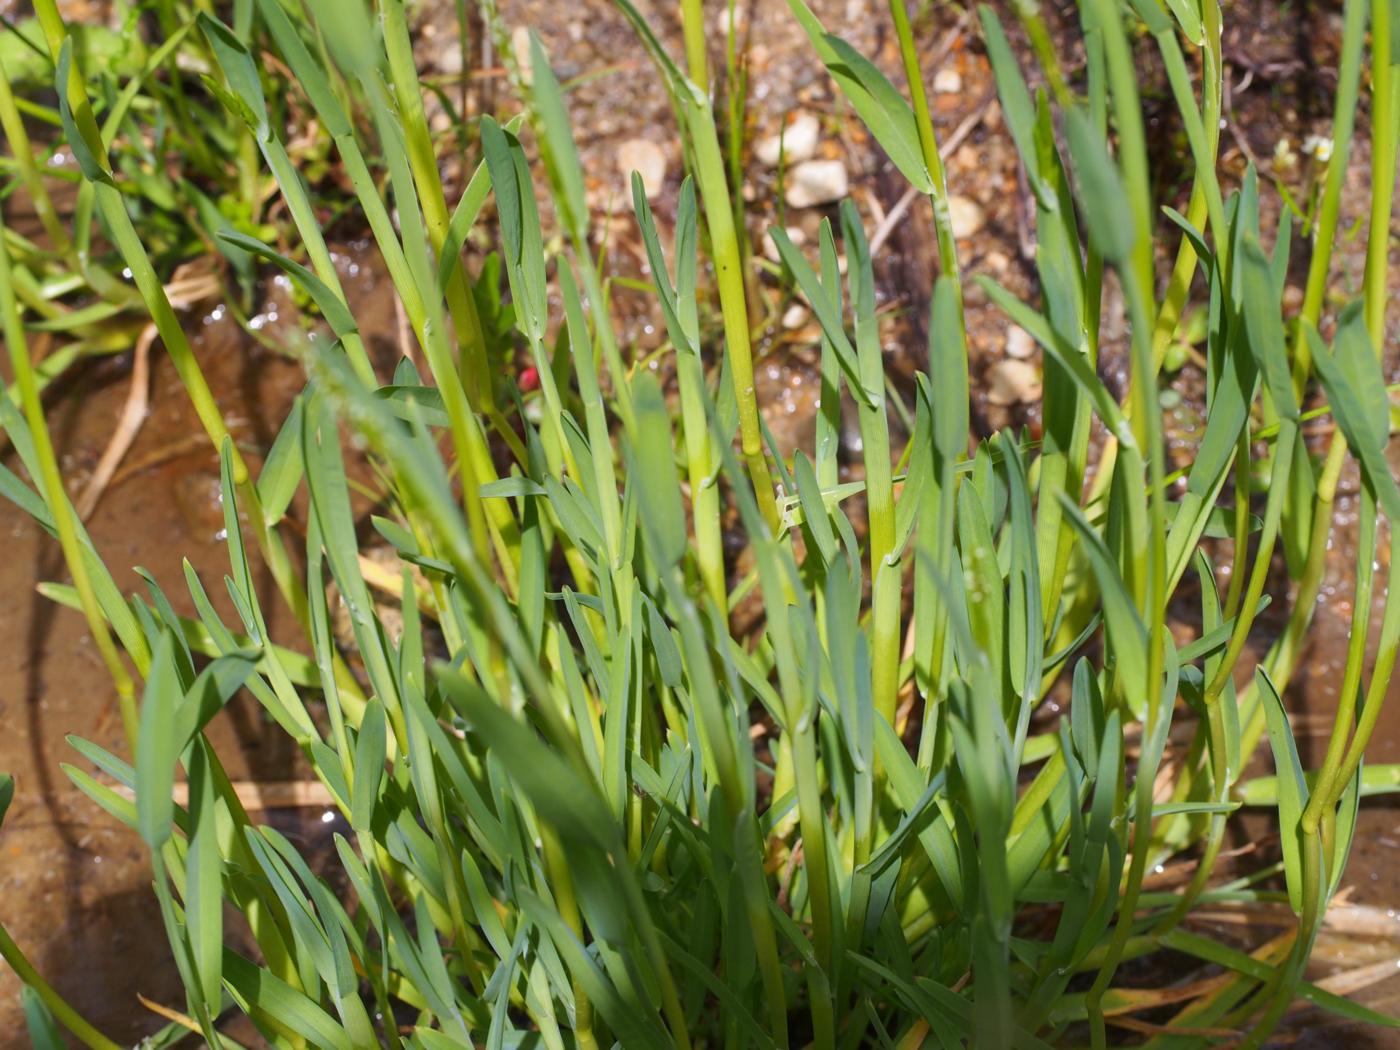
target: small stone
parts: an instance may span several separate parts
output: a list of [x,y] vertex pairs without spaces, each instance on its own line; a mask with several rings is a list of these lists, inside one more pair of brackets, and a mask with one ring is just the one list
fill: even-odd
[[814,154],[820,138],[820,122],[811,113],[799,112],[787,124],[782,134],[768,137],[756,143],[754,149],[756,157],[767,167],[776,169],[781,158],[788,167],[810,159]]
[[984,262],[989,271],[997,275],[1002,275],[1007,271],[1010,265],[1010,260],[1002,251],[994,250],[988,252],[984,258]]
[[647,139],[638,138],[625,141],[619,146],[616,157],[619,169],[630,183],[631,172],[635,171],[640,174],[646,195],[649,199],[654,198],[660,193],[665,183],[667,164],[665,153],[659,145]]
[[1039,372],[1033,364],[1025,361],[1010,359],[997,362],[987,370],[984,376],[987,388],[986,398],[993,405],[1007,406],[1035,401],[1041,396],[1042,380]]
[[934,93],[943,94],[957,94],[962,91],[963,83],[961,75],[954,69],[946,67],[936,73],[933,83]]
[[811,312],[804,304],[796,302],[787,308],[782,317],[781,324],[784,329],[790,331],[803,327],[811,317]]
[[948,206],[952,229],[955,238],[960,240],[973,236],[983,228],[986,222],[985,211],[974,201],[964,196],[953,196],[948,199]]
[[810,160],[797,165],[787,172],[786,202],[790,207],[803,208],[832,203],[845,197],[848,192],[848,177],[845,165],[839,160]]
[[511,48],[518,67],[522,82],[529,86],[532,82],[530,30],[525,26],[517,26],[511,32]]
[[1033,338],[1023,328],[1013,325],[1008,331],[1005,351],[1009,358],[1024,360],[1031,358],[1034,354],[1036,346]]

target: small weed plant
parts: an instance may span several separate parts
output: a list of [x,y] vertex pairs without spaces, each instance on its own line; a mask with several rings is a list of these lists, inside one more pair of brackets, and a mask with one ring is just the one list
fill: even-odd
[[[80,181],[75,230],[52,207],[13,91],[0,90],[13,169],[43,217],[49,247],[0,236],[0,314],[14,378],[0,420],[23,470],[0,469],[0,491],[59,538],[73,583],[44,589],[85,614],[122,706],[128,757],[75,737],[71,781],[148,845],[160,912],[187,998],[154,1042],[237,1046],[222,1025],[242,1013],[274,1047],[817,1047],[1103,1047],[1123,1033],[1154,1047],[1261,1046],[1298,997],[1354,1020],[1394,1022],[1306,982],[1305,967],[1328,902],[1341,884],[1365,779],[1362,765],[1400,640],[1399,557],[1375,580],[1379,520],[1400,521],[1400,489],[1385,457],[1392,421],[1380,364],[1400,98],[1400,37],[1391,0],[1345,0],[1331,157],[1302,237],[1287,217],[1265,245],[1253,172],[1227,192],[1218,176],[1223,80],[1219,0],[1079,0],[1083,65],[1067,69],[1034,0],[1011,4],[1043,88],[1033,92],[996,12],[979,9],[981,34],[1035,207],[1036,305],[984,279],[984,291],[1044,352],[1043,434],[1004,431],[971,443],[963,284],[934,127],[904,0],[889,6],[904,73],[898,86],[796,0],[791,14],[888,161],[933,205],[940,276],[930,290],[929,342],[904,445],[894,442],[871,252],[857,207],[844,202],[808,253],[774,229],[784,272],[820,322],[821,395],[813,447],[777,455],[755,396],[750,316],[756,289],[738,191],[742,99],[715,121],[700,3],[683,2],[684,70],[630,0],[615,0],[672,99],[687,165],[668,255],[638,180],[632,198],[667,339],[664,370],[638,367],[614,330],[562,88],[533,37],[518,117],[471,124],[473,175],[449,202],[413,56],[404,0],[236,1],[231,22],[157,3],[169,39],[118,92],[48,0],[39,0],[26,60],[45,74]],[[34,333],[127,315],[136,300],[158,331],[221,458],[231,623],[193,571],[124,596],[70,504],[45,422]],[[231,441],[140,227],[151,192],[131,143],[156,106],[200,109],[203,150],[241,155],[243,225],[182,197],[167,209],[231,259],[288,276],[333,334],[302,346],[309,382],[257,470]],[[240,692],[292,738],[345,821],[324,879],[286,837],[249,818],[203,729]],[[1350,455],[1362,477],[1354,627],[1323,765],[1303,771],[1282,702],[1316,607],[1342,466]],[[292,118],[313,124],[376,245],[416,344],[390,377],[377,375],[324,240]],[[1158,383],[1193,288],[1204,298],[1206,423],[1188,469],[1167,471]],[[1337,310],[1328,281],[1357,113],[1371,121],[1367,262],[1360,297]],[[1282,860],[1271,868],[1212,880],[1247,762],[1267,735],[1277,776],[1249,784],[1250,801],[1276,807]],[[1190,150],[1192,187],[1183,213],[1154,204],[1138,78],[1159,69]],[[1297,921],[1253,955],[1182,925],[1200,902],[1287,901]],[[24,981],[35,1045],[111,1047],[0,934],[0,950]],[[1110,269],[1126,304],[1132,368],[1122,400],[1099,379],[1100,313]],[[1129,986],[1124,964],[1165,951],[1220,975],[1189,993]],[[346,435],[380,479],[374,516],[357,529],[346,472]],[[472,276],[462,246],[493,197],[501,263]],[[843,396],[856,413],[862,461],[850,480],[837,469]],[[396,550],[403,572],[388,583],[364,571],[369,534]],[[268,603],[283,605],[303,634],[299,651],[268,638]],[[505,354],[532,360],[541,411],[527,410]],[[273,248],[253,221],[274,193],[288,224]],[[1301,308],[1284,320],[1284,283],[1296,254],[1306,275]],[[199,86],[164,63],[181,46],[203,56]],[[1176,857],[1195,873],[1163,890],[1144,876]],[[1260,609],[1292,593],[1280,633],[1261,633]],[[762,604],[758,627],[736,634],[729,613],[743,600]],[[347,609],[353,646],[332,632],[329,582]],[[1304,443],[1301,424],[1324,414],[1336,425],[1319,448]],[[549,193],[562,238],[546,242],[536,203]],[[1036,717],[1051,690],[1070,699],[1063,717]],[[1376,591],[1386,593],[1378,639],[1367,639]],[[741,89],[731,46],[722,74]],[[57,264],[68,284],[36,279]]]

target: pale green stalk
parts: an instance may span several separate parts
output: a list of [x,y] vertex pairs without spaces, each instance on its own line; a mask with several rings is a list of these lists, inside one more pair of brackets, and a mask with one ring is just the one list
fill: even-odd
[[709,80],[706,33],[702,0],[681,0],[681,17],[688,78],[703,91],[709,91]]
[[725,352],[738,410],[741,448],[760,512],[774,534],[778,533],[780,518],[771,471],[765,453],[755,389],[743,251],[740,246],[724,161],[708,95],[678,69],[647,22],[629,0],[615,0],[658,66],[680,110],[687,140],[693,154],[694,172],[708,225],[725,338]]
[[1074,104],[1074,98],[1067,83],[1048,28],[1039,12],[1037,0],[1013,0],[1013,7],[1023,27],[1038,62],[1045,75],[1054,98],[1062,108],[1068,108]]
[[[433,141],[427,124],[403,0],[380,0],[381,23],[391,78],[408,153],[433,252],[440,255],[446,238],[450,219]],[[489,416],[498,416],[481,323],[463,265],[453,269],[445,291],[463,365],[462,375],[472,407],[481,406]]]
[[[1393,538],[1391,546],[1391,568],[1388,580],[1388,594],[1381,629],[1378,651],[1356,731],[1335,779],[1332,792],[1334,800],[1358,769],[1380,716],[1397,658],[1397,647],[1400,643],[1400,602],[1391,597],[1400,589],[1400,543],[1400,539]],[[1353,661],[1359,666],[1364,659],[1364,645],[1353,645],[1354,652],[1349,652],[1349,664]]]
[[[1208,216],[1205,182],[1201,172],[1208,170],[1213,178],[1218,148],[1223,95],[1222,25],[1219,0],[1204,0],[1202,11],[1205,28],[1205,45],[1202,51],[1202,94],[1201,121],[1209,141],[1210,165],[1204,168],[1200,156],[1196,157],[1196,174],[1186,216],[1198,229]],[[1159,312],[1153,335],[1154,366],[1159,368],[1187,302],[1199,258],[1190,240],[1183,235],[1179,246],[1177,256]],[[1229,250],[1228,228],[1216,225],[1216,218],[1211,214],[1211,227],[1218,250]],[[1229,280],[1228,268],[1221,267],[1222,280]]]
[[[572,269],[561,261],[558,272],[574,359],[574,371],[584,412],[584,422],[593,456],[595,483],[602,499],[601,514],[608,564],[616,569],[621,567],[623,541],[620,504],[617,495],[617,483],[605,406],[601,391],[597,365],[588,336],[588,330]],[[606,319],[599,319],[598,325],[607,324]]]
[[[1364,42],[1366,11],[1362,0],[1350,0],[1345,7],[1342,54],[1334,120],[1335,142],[1308,277],[1304,301],[1296,325],[1293,367],[1295,389],[1310,373],[1310,352],[1304,349],[1300,358],[1297,347],[1306,347],[1305,331],[1317,325],[1328,279],[1337,223],[1337,202],[1328,199],[1340,196],[1341,176],[1332,177],[1333,170],[1345,171],[1360,81],[1361,48]],[[1270,654],[1271,677],[1281,685],[1289,680],[1299,655],[1301,640],[1312,618],[1323,575],[1321,564],[1330,536],[1331,512],[1346,450],[1345,438],[1338,429],[1332,436],[1318,481],[1316,505],[1307,564],[1319,564],[1299,585],[1288,627]],[[1394,103],[1395,85],[1391,84],[1390,100],[1372,100],[1383,119],[1377,122],[1381,152],[1373,152],[1373,163],[1386,164],[1385,153],[1395,151],[1396,131],[1394,126],[1400,107]],[[1262,732],[1262,713],[1255,705],[1242,705],[1242,712],[1251,715],[1244,720],[1242,746],[1252,748]],[[1375,194],[1372,205],[1372,222],[1380,221],[1387,230],[1391,204],[1388,194]],[[1383,282],[1387,268],[1383,261],[1373,265],[1368,245],[1368,287],[1375,288],[1377,266]],[[1252,609],[1246,602],[1240,621],[1252,620]],[[1368,323],[1377,307],[1371,306]]]
[[[1154,397],[1154,388],[1143,383],[1139,388],[1139,408],[1146,435],[1151,496],[1147,566],[1146,620],[1148,635],[1148,670],[1146,683],[1124,683],[1125,688],[1146,690],[1147,710],[1142,733],[1148,736],[1165,713],[1161,689],[1166,643],[1166,601],[1164,452],[1160,432],[1161,421],[1153,406],[1142,403]],[[1102,1001],[1134,929],[1133,922],[1150,852],[1155,769],[1138,769],[1135,784],[1136,800],[1132,831],[1132,856],[1112,939],[1102,966],[1086,996],[1093,1046],[1103,1048],[1105,1038]],[[1123,284],[1133,322],[1133,375],[1151,367],[1150,325],[1143,289],[1137,285],[1136,275],[1125,270]]]
[[1388,296],[1390,220],[1394,205],[1397,168],[1397,153],[1400,149],[1400,65],[1394,62],[1400,28],[1392,23],[1393,6],[1382,0],[1372,4],[1371,33],[1371,101],[1372,193],[1364,279],[1365,319],[1373,344],[1380,353],[1384,340],[1384,317]]
[[[584,930],[574,891],[572,878],[566,857],[552,829],[541,829],[541,843],[557,905],[563,918],[576,937],[583,938]],[[593,1031],[593,1006],[576,976],[571,984],[575,1001],[574,1034],[581,1050],[598,1050],[599,1045]]]
[[[1332,138],[1332,151],[1314,229],[1313,252],[1291,351],[1295,395],[1301,398],[1311,371],[1311,353],[1304,333],[1308,323],[1317,326],[1325,299],[1340,215],[1342,189],[1345,182],[1357,107],[1362,49],[1365,41],[1366,5],[1363,0],[1350,0],[1344,7],[1341,51]],[[1377,189],[1372,198],[1389,197],[1389,193]],[[1382,101],[1382,112],[1388,109],[1388,97]]]
[[705,207],[725,334],[725,350],[738,406],[741,446],[760,511],[771,529],[777,531],[779,519],[774,487],[761,435],[743,273],[743,255],[738,242],[724,165],[707,99],[691,86],[694,95],[686,101],[687,122],[695,155],[697,184]]
[[[1364,283],[1366,331],[1379,358],[1385,345],[1386,285],[1390,275],[1390,215],[1394,205],[1393,185],[1396,180],[1397,114],[1400,110],[1396,96],[1400,81],[1391,58],[1396,29],[1390,20],[1392,9],[1386,0],[1379,0],[1371,6],[1371,180],[1372,184],[1371,221],[1366,239],[1366,265]],[[1359,749],[1354,742],[1343,763],[1343,748],[1351,732],[1371,612],[1376,510],[1375,499],[1367,490],[1362,495],[1361,529],[1357,544],[1357,574],[1347,658],[1326,757],[1302,820],[1303,831],[1314,830],[1333,804],[1355,765],[1351,756],[1360,757],[1371,734],[1358,732]],[[1339,430],[1331,439],[1327,461],[1339,460],[1345,441]],[[1372,679],[1390,679],[1383,651]],[[1386,616],[1389,620],[1396,590],[1393,580],[1386,597]],[[1315,523],[1312,547],[1324,549]],[[1323,535],[1331,525],[1329,514]]]
[[[1144,734],[1149,734],[1163,715],[1161,689],[1166,644],[1166,503],[1164,453],[1151,347],[1151,333],[1155,318],[1151,199],[1144,128],[1136,84],[1134,60],[1116,7],[1106,0],[1094,0],[1094,17],[1104,34],[1110,97],[1118,134],[1118,156],[1135,228],[1129,258],[1118,263],[1132,327],[1132,365],[1129,400],[1137,410],[1131,424],[1138,444],[1147,454],[1150,499],[1146,558],[1135,554],[1135,577],[1146,582],[1143,618],[1148,630],[1147,679],[1145,683],[1122,683],[1126,688],[1144,690],[1147,698]],[[1139,770],[1136,780],[1136,806],[1132,832],[1132,857],[1113,935],[1104,961],[1086,997],[1092,1043],[1097,1050],[1106,1045],[1102,1001],[1133,929],[1133,921],[1150,851],[1154,770]]]
[[[1393,549],[1390,586],[1378,658],[1359,724],[1343,759],[1341,747],[1350,731],[1356,691],[1341,696],[1324,764],[1299,823],[1303,864],[1303,908],[1293,952],[1274,989],[1266,988],[1259,997],[1269,1005],[1241,1046],[1253,1050],[1262,1045],[1276,1026],[1292,998],[1320,924],[1331,872],[1322,870],[1319,857],[1325,848],[1330,854],[1334,832],[1336,799],[1359,765],[1379,714],[1400,639],[1400,605],[1392,599],[1400,579]],[[1361,0],[1352,0],[1345,7],[1342,54],[1334,129],[1334,147],[1319,213],[1316,246],[1297,330],[1293,374],[1295,389],[1301,390],[1309,377],[1311,355],[1305,335],[1319,316],[1326,287],[1355,112],[1366,12]],[[1383,92],[1372,99],[1379,112],[1378,153],[1373,153],[1373,176],[1394,180],[1395,132],[1391,117],[1389,45],[1391,30],[1388,6],[1382,1],[1379,27],[1373,24],[1373,45],[1384,44],[1375,65],[1387,67],[1381,76]],[[1371,304],[1388,276],[1389,191],[1373,195],[1372,222],[1382,221],[1381,233],[1368,243],[1366,288]],[[1368,610],[1360,609],[1369,590],[1365,573],[1358,577],[1357,610],[1363,630],[1351,637],[1342,685],[1359,680]],[[1339,429],[1334,434],[1325,470],[1338,458],[1344,440]],[[1314,530],[1312,545],[1325,545],[1329,529]],[[1313,604],[1313,596],[1301,589],[1295,609]],[[1357,551],[1360,558],[1372,557],[1366,550]],[[1371,254],[1379,243],[1380,258]],[[1373,337],[1377,354],[1382,344]],[[1368,329],[1374,313],[1367,315]]]
[[712,453],[710,431],[705,405],[705,380],[703,362],[697,352],[680,351],[677,355],[677,380],[680,392],[681,411],[698,567],[708,596],[718,609],[726,609],[728,596],[723,555],[723,536],[721,496],[717,475],[718,466]]
[[[820,785],[821,780],[812,720],[801,715],[794,721],[789,721],[795,728],[792,734],[796,785],[804,861],[809,887],[813,943],[823,975],[840,971],[841,960],[836,957],[836,940],[833,925],[834,910],[838,906],[829,877],[829,862]],[[816,1047],[824,1049],[834,1045],[833,1003],[815,985],[812,990],[812,1013]]]
[[[894,726],[900,675],[902,564],[895,551],[896,526],[882,349],[879,337],[872,263],[858,214],[848,203],[843,210],[843,234],[848,254],[858,371],[869,405],[857,399],[864,457],[869,533],[868,542],[869,572],[873,587],[871,633],[872,695],[875,713]],[[866,858],[857,856],[857,865]]]
[[[1392,6],[1384,0],[1376,0],[1371,10],[1372,90],[1372,199],[1364,284],[1364,317],[1377,359],[1384,357],[1384,312],[1388,297],[1390,221],[1393,207],[1398,150],[1400,146],[1400,83],[1393,52],[1400,27],[1392,24]],[[1314,798],[1326,798],[1317,808],[1333,804],[1340,785],[1346,784],[1359,764],[1374,727],[1396,657],[1396,620],[1400,613],[1400,575],[1393,538],[1391,568],[1380,645],[1359,727],[1334,782],[1324,784],[1326,775],[1336,769],[1333,748],[1343,726],[1350,729],[1350,719],[1339,712]],[[1358,570],[1349,653],[1339,703],[1355,704],[1355,689],[1359,686],[1369,620],[1376,506],[1372,493],[1363,497],[1363,530],[1357,542]],[[1314,816],[1312,804],[1304,815],[1304,828]]]

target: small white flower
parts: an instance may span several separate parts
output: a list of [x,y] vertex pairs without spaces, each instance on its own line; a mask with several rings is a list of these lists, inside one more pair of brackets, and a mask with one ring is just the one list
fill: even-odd
[[1298,157],[1292,146],[1291,141],[1285,136],[1278,141],[1274,150],[1273,163],[1276,170],[1289,170],[1296,166]]
[[1315,135],[1310,135],[1304,140],[1302,148],[1304,153],[1311,156],[1320,163],[1326,163],[1331,159],[1333,148],[1333,142],[1331,138]]

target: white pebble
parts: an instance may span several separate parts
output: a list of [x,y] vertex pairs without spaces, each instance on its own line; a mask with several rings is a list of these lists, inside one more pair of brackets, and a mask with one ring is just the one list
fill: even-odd
[[630,184],[631,173],[635,171],[640,174],[646,195],[649,199],[657,196],[664,186],[667,168],[666,156],[661,147],[650,140],[638,138],[624,141],[619,148],[616,155],[618,167]]
[[787,173],[786,200],[788,205],[795,208],[805,208],[836,202],[848,194],[848,177],[845,165],[839,160],[809,160],[789,169]]
[[803,303],[795,302],[784,312],[781,321],[782,327],[786,330],[793,330],[803,327],[811,317],[811,312]]
[[761,163],[770,168],[777,168],[781,156],[786,165],[791,166],[810,159],[815,153],[820,137],[820,122],[811,113],[799,112],[786,126],[781,135],[775,135],[762,139],[755,144],[754,151]]
[[934,79],[933,86],[935,92],[941,94],[958,94],[962,92],[963,82],[961,75],[954,69],[945,67],[939,70]]
[[1040,397],[1042,389],[1040,373],[1034,365],[1025,361],[1010,359],[997,362],[988,369],[985,375],[987,387],[987,400],[994,405],[1008,406],[1020,403],[1032,402]]
[[1012,325],[1008,331],[1005,351],[1010,358],[1024,360],[1032,357],[1036,348],[1034,340],[1022,327]]
[[982,208],[971,199],[961,196],[951,196],[948,201],[948,207],[954,238],[961,239],[970,237],[981,231],[986,222],[986,217]]

